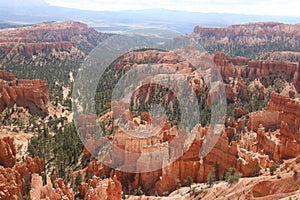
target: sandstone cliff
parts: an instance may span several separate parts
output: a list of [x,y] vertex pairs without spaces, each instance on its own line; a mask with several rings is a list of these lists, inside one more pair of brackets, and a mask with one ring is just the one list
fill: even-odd
[[300,104],[297,100],[293,100],[283,96],[273,93],[269,102],[266,108],[262,111],[254,112],[250,114],[249,122],[248,124],[248,128],[253,130],[257,130],[259,126],[259,124],[262,124],[265,128],[270,129],[270,128],[274,130],[279,128],[281,127],[281,123],[282,121],[288,124],[289,129],[293,132],[295,133],[299,130],[300,124],[299,120],[300,114],[299,115]]
[[278,78],[282,78],[286,81],[294,84],[298,92],[300,92],[299,82],[300,78],[300,68],[299,63],[295,62],[271,61],[258,61],[246,58],[240,57],[232,58],[228,56],[221,52],[216,52],[214,55],[214,61],[218,67],[223,77],[224,81],[228,81],[232,78],[241,79],[245,81],[250,80],[248,81],[253,81],[258,78],[262,84],[266,87],[274,84],[274,80]]
[[49,85],[50,95],[51,100],[55,100],[57,97],[62,95],[62,86],[69,87],[72,80],[70,73],[75,73],[89,52],[93,49],[102,41],[111,35],[100,33],[84,24],[83,23],[70,21],[71,22],[50,22],[38,24],[30,26],[7,29],[0,29],[0,68],[12,72],[16,77],[24,79],[39,79],[46,80]]
[[19,54],[23,54],[23,52],[25,56],[32,56],[42,52],[49,53],[53,50],[63,50],[67,51],[72,47],[78,47],[82,51],[87,53],[93,49],[97,44],[97,40],[104,36],[100,33],[84,24],[79,22],[74,22],[51,22],[43,23],[31,26],[22,27],[9,29],[4,29],[0,30],[0,40],[1,46],[0,48],[2,53],[7,56],[12,51],[19,52]]
[[190,33],[191,37],[196,38],[202,44],[205,49],[211,53],[213,53],[216,51],[221,51],[231,55],[232,56],[247,56],[255,58],[261,53],[267,51],[271,52],[276,51],[281,51],[290,50],[294,51],[299,52],[299,47],[300,35],[298,30],[300,25],[298,24],[291,25],[273,22],[262,22],[260,23],[253,23],[238,25],[234,25],[226,27],[206,27],[196,26],[191,34]]
[[[234,167],[246,177],[255,176],[253,170],[258,164],[258,168],[269,167],[275,163],[277,159],[285,159],[295,156],[298,147],[294,144],[296,151],[291,151],[286,148],[294,139],[290,140],[281,133],[281,137],[275,132],[270,137],[264,128],[273,132],[280,127],[281,120],[285,118],[289,123],[294,124],[297,117],[291,110],[300,110],[296,107],[286,109],[281,107],[287,103],[281,103],[273,93],[267,108],[263,112],[251,113],[245,108],[236,109],[236,117],[241,118],[249,116],[249,130],[253,129],[257,133],[248,132],[245,128],[242,121],[234,118],[227,122],[217,143],[205,157],[200,156],[200,150],[209,131],[209,126],[205,127],[197,126],[195,139],[185,153],[169,165],[163,166],[164,161],[154,153],[157,152],[161,155],[168,155],[166,159],[171,160],[173,155],[185,149],[172,150],[172,145],[182,145],[183,141],[178,139],[179,131],[168,122],[162,123],[161,130],[154,136],[143,138],[135,137],[129,132],[138,128],[150,129],[151,124],[155,122],[151,115],[144,112],[139,117],[125,109],[130,106],[124,103],[114,104],[110,113],[100,118],[114,118],[119,122],[126,122],[127,132],[123,130],[115,130],[113,138],[105,137],[95,140],[94,136],[89,143],[92,147],[92,153],[97,153],[97,146],[103,145],[105,141],[112,141],[112,155],[107,155],[107,162],[116,168],[116,175],[126,193],[135,194],[139,188],[147,194],[166,194],[176,189],[175,179],[179,179],[182,185],[189,176],[196,182],[206,182],[208,174],[218,168],[217,176],[220,180],[229,168]],[[207,59],[212,58],[219,69],[225,82],[226,98],[231,103],[235,103],[238,98],[248,102],[252,95],[257,95],[258,100],[266,100],[265,87],[272,85],[275,79],[281,77],[297,86],[298,75],[294,72],[299,70],[299,64],[286,62],[262,62],[243,57],[232,58],[219,51],[212,55],[205,55]],[[122,75],[122,70],[129,69],[147,68],[147,62],[154,63],[153,68],[161,71],[165,69],[174,70],[173,76],[182,75],[186,77],[191,76],[189,83],[193,88],[196,94],[200,96],[202,90],[205,86],[200,74],[195,72],[195,67],[181,56],[184,52],[178,52],[177,56],[170,52],[160,52],[156,50],[149,50],[138,52],[130,52],[116,61],[115,66],[118,72],[114,76]],[[156,84],[144,84],[135,91],[132,96],[133,106],[138,106],[142,103],[151,103],[157,89]],[[86,170],[87,174],[97,174],[97,176],[108,176],[110,170],[105,167],[103,163],[93,161]],[[84,134],[88,140],[92,132],[92,127],[88,125],[89,120],[96,116],[90,116],[79,119],[84,126]],[[163,97],[162,102],[172,102],[176,97],[170,91]],[[126,169],[130,171],[143,171],[157,166],[156,171],[141,173],[122,172],[119,168]],[[249,92],[249,88],[257,84],[258,88],[257,94]],[[137,80],[144,80],[148,77],[146,72],[138,75]],[[91,156],[85,150],[85,156]],[[145,163],[151,163],[145,167],[144,163]],[[272,72],[273,76],[268,77]],[[268,107],[275,107],[271,110]],[[250,84],[246,84],[249,80]]]
[[0,139],[0,150],[1,154],[0,155],[0,165],[4,166],[5,167],[13,167],[15,163],[16,154],[16,150],[14,144],[13,145],[14,139],[9,137],[5,137],[5,138]]
[[257,141],[259,145],[259,149],[269,156],[274,160],[279,159],[279,160],[292,158],[298,156],[300,149],[299,140],[300,142],[299,133],[300,129],[299,118],[300,103],[296,100],[292,100],[288,98],[274,93],[271,98],[271,99],[266,108],[262,111],[251,113],[249,117],[248,128],[257,132]]
[[0,111],[3,111],[6,107],[11,107],[16,104],[17,106],[21,106],[28,109],[33,114],[44,116],[47,114],[48,102],[48,85],[45,81],[39,80],[20,80],[16,79],[13,75],[7,72],[0,71],[1,82],[0,87]]

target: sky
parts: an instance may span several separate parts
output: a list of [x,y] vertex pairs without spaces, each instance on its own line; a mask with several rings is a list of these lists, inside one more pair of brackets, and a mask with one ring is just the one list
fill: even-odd
[[73,8],[88,10],[108,11],[131,10],[136,10],[156,8],[162,8],[176,10],[180,10],[198,12],[206,12],[204,13],[212,12],[221,13],[244,14],[266,15],[281,16],[300,16],[299,8],[300,6],[300,0],[231,0],[114,0],[116,1],[110,0],[47,0],[45,1],[51,5]]

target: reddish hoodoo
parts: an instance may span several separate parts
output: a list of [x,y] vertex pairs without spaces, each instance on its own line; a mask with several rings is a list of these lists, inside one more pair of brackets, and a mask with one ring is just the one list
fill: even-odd
[[100,178],[96,177],[94,177],[87,182],[89,183],[81,183],[78,189],[81,196],[83,196],[85,200],[107,200],[105,199],[113,200],[117,200],[122,199],[122,186],[120,182],[115,175],[110,178],[101,180]]
[[0,167],[0,177],[1,175],[0,182],[0,199],[7,200],[14,199],[18,199],[19,196],[22,196],[22,189],[23,191],[22,184],[22,178],[20,174],[16,170],[9,168],[5,168],[1,166]]
[[[170,192],[176,189],[175,180],[178,178],[183,183],[185,179],[189,176],[196,182],[206,182],[207,175],[218,166],[218,172],[217,176],[221,178],[226,170],[233,166],[239,171],[243,173],[243,176],[252,176],[253,170],[257,160],[240,157],[236,141],[229,144],[227,135],[231,134],[232,129],[223,129],[220,137],[209,154],[202,158],[199,151],[203,143],[203,139],[211,128],[198,126],[195,140],[190,147],[179,159],[164,168],[163,163],[157,156],[152,156],[152,161],[148,162],[145,155],[149,153],[155,155],[155,152],[169,151],[168,155],[172,156],[175,153],[172,149],[172,145],[182,146],[182,139],[177,138],[178,132],[177,128],[171,128],[169,123],[166,123],[159,134],[145,139],[130,137],[122,131],[117,131],[114,138],[113,143],[119,148],[126,150],[125,152],[135,152],[135,156],[120,152],[117,148],[113,148],[113,157],[111,158],[114,165],[130,168],[135,167],[137,171],[141,168],[157,166],[158,170],[147,173],[128,173],[120,171],[116,171],[116,175],[124,187],[126,192],[133,193],[139,186],[144,191],[154,194],[156,192],[160,195]],[[93,169],[93,173],[99,177],[107,176],[109,169],[95,161],[86,170],[87,174],[92,174],[90,169]],[[84,191],[86,186],[82,185],[80,189]],[[149,163],[153,166],[145,166],[145,162]],[[172,141],[172,144],[168,147],[167,143]],[[183,149],[177,149],[177,151],[183,151]]]
[[262,111],[250,113],[248,125],[248,128],[257,132],[256,140],[257,139],[257,149],[252,149],[254,152],[261,151],[272,159],[275,160],[288,159],[296,157],[300,151],[300,139],[299,135],[300,131],[300,112],[299,114],[300,106],[300,102],[288,98],[274,93],[271,97],[271,99],[266,108]]
[[216,175],[217,179],[221,178],[228,169],[232,167],[236,168],[238,171],[242,172],[243,176],[252,176],[253,168],[258,160],[253,159],[249,159],[245,160],[238,156],[241,156],[238,150],[237,142],[228,143],[227,135],[229,130],[223,130],[221,134],[216,143],[208,154],[202,158],[199,154],[200,154],[200,149],[203,144],[203,136],[207,135],[208,130],[209,132],[209,127],[201,128],[203,127],[198,127],[198,132],[196,138],[187,152],[181,157],[176,161],[166,167],[167,168],[162,169],[162,174],[160,180],[156,183],[155,188],[158,194],[162,194],[167,191],[172,191],[176,189],[176,185],[175,180],[178,178],[181,182],[182,186],[184,184],[183,180],[189,176],[196,182],[206,182],[208,174],[213,171],[215,171],[217,166],[217,173]]
[[257,61],[245,58],[240,57],[232,58],[228,56],[221,52],[216,52],[214,55],[214,61],[218,67],[222,76],[224,80],[230,80],[230,78],[234,77],[238,79],[248,80],[252,81],[258,78],[265,87],[266,87],[273,83],[276,78],[282,78],[289,82],[294,84],[297,91],[300,92],[300,67],[299,63],[295,62],[290,62],[268,61]]
[[6,108],[15,105],[30,109],[29,110],[32,114],[36,114],[41,116],[45,116],[48,112],[47,107],[48,109],[48,85],[45,81],[39,80],[19,80],[14,77],[11,73],[0,71],[0,111],[2,111]]
[[248,110],[247,109],[239,108],[235,108],[235,115],[238,119],[239,118],[247,114],[248,114]]
[[248,124],[248,128],[252,130],[256,130],[259,128],[259,124],[262,124],[266,129],[270,129],[275,130],[281,127],[281,122],[283,121],[287,123],[288,123],[289,127],[290,130],[295,133],[299,130],[300,126],[300,112],[299,114],[300,106],[300,102],[288,98],[277,94],[273,93],[269,102],[266,108],[262,111],[254,112],[250,114],[249,122]]
[[17,163],[13,168],[5,168],[1,166],[0,167],[0,199],[8,200],[13,199],[17,199],[28,193],[30,188],[29,189],[32,174],[36,173],[41,174],[44,168],[44,162],[38,158],[28,158],[27,157],[26,162]]
[[49,199],[53,200],[70,199],[74,199],[75,196],[73,191],[69,187],[65,185],[63,180],[62,179],[58,179],[54,180],[54,187],[51,180],[48,176],[47,181],[47,183],[44,187],[43,184],[42,177],[37,174],[33,174],[31,180],[31,185],[30,198],[33,199],[37,199],[44,200]]
[[15,163],[16,153],[16,149],[13,143],[14,143],[14,139],[9,137],[5,137],[0,139],[0,165],[2,165],[5,167],[13,167]]
[[[174,147],[183,146],[183,139],[177,137],[179,134],[177,128],[173,127],[167,122],[163,125],[161,131],[155,135],[144,138],[135,137],[123,130],[117,130],[111,139],[103,137],[96,140],[92,138],[88,143],[93,152],[106,141],[112,141],[112,154],[106,156],[104,161],[120,168],[141,171],[149,169],[149,173],[129,173],[116,170],[116,176],[123,186],[123,192],[134,194],[139,188],[146,193],[163,195],[176,189],[175,179],[179,179],[182,185],[189,175],[196,182],[206,182],[208,174],[212,171],[218,169],[216,176],[220,179],[229,168],[234,167],[246,177],[258,176],[253,171],[257,164],[261,167],[269,167],[274,164],[275,159],[292,157],[300,149],[291,143],[294,139],[289,133],[290,128],[286,129],[284,124],[281,125],[281,136],[274,133],[271,140],[263,125],[268,129],[275,130],[280,127],[281,120],[285,118],[292,126],[296,127],[298,115],[292,112],[291,105],[296,111],[300,109],[273,94],[268,107],[261,113],[250,113],[249,127],[258,133],[246,132],[242,120],[234,121],[222,128],[221,136],[208,154],[202,157],[199,150],[203,146],[203,142],[208,133],[209,127],[197,126],[196,137],[186,152],[170,165],[163,166],[163,160],[154,153],[162,154],[166,153],[165,159],[170,160],[177,150],[183,152],[183,149]],[[283,76],[290,82],[295,81],[295,76],[291,77],[291,70],[299,70],[298,63],[264,62],[255,62],[250,59],[241,57],[231,58],[222,53],[216,53],[213,58],[219,68],[223,77],[230,82],[233,76],[237,77],[234,87],[228,84],[225,86],[227,100],[234,102],[238,98],[245,100],[249,99],[248,87],[246,81],[262,77],[271,72],[276,74],[268,80],[261,80],[266,84],[270,84],[271,79],[284,75],[280,68],[284,67],[288,72]],[[169,67],[177,71],[173,74],[182,73],[186,75],[193,74],[193,67],[179,57],[175,57],[171,54],[158,52],[154,51],[136,52],[125,55],[123,60],[119,61],[115,66],[120,69],[144,63],[142,58],[145,57],[146,62],[167,63]],[[144,128],[156,122],[148,113],[142,113],[140,118],[134,117],[125,108],[125,104],[120,103],[113,106],[111,116],[118,116],[120,121],[127,123],[129,131],[139,128]],[[150,102],[155,90],[154,85],[144,84],[132,96],[133,102],[137,104],[139,100],[143,102]],[[94,161],[88,165],[85,171],[89,175],[93,174],[99,177],[108,176],[110,169],[99,162]],[[84,129],[84,135],[89,135],[92,130],[90,125],[93,118],[85,116],[78,120]],[[195,74],[195,78],[190,81],[193,88],[201,88],[203,84],[199,74]],[[237,108],[235,113],[237,118],[249,114],[247,109]],[[262,85],[259,89],[258,99],[264,99],[264,88]],[[169,93],[164,100],[170,102],[175,98]],[[85,191],[88,184],[82,184],[81,190]],[[296,150],[289,151],[287,147],[293,145]],[[176,63],[186,67],[177,69]],[[86,158],[91,155],[85,151]],[[157,171],[151,171],[155,165]],[[139,77],[141,79],[147,77],[144,75]],[[234,135],[240,136],[233,140]],[[144,119],[143,123],[139,122]]]

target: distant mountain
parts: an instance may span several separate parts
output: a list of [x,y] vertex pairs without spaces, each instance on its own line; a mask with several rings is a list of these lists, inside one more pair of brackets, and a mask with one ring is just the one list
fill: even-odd
[[45,2],[46,1],[40,0],[11,0],[7,1],[2,1],[1,4],[1,8],[2,6],[5,7],[9,7],[11,8],[16,7],[23,8],[28,7],[26,8],[41,7],[45,7],[50,5]]
[[300,17],[269,16],[253,15],[226,14],[224,13],[202,13],[182,11],[177,11],[162,9],[152,9],[133,11],[90,11],[67,8],[51,6],[45,2],[34,0],[24,1],[11,0],[13,1],[2,1],[0,4],[0,23],[23,24],[30,24],[48,21],[67,21],[71,20],[80,21],[86,23],[99,31],[114,31],[114,32],[148,28],[159,28],[175,30],[185,34],[191,32],[196,25],[207,26],[226,26],[234,24],[238,24],[251,22],[268,21],[274,21],[291,24],[300,22]]

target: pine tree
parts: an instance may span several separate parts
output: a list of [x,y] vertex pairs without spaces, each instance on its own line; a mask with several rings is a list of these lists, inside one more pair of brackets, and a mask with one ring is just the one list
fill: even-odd
[[207,185],[208,183],[209,187],[212,187],[213,184],[216,179],[215,174],[215,173],[216,172],[212,171],[208,174],[207,179]]

